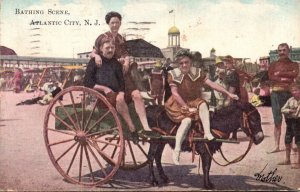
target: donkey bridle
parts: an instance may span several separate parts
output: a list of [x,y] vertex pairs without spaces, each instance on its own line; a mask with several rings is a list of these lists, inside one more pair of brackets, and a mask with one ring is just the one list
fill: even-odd
[[[242,160],[247,154],[250,150],[253,143],[253,141],[251,137],[252,136],[252,132],[250,128],[249,122],[249,118],[248,117],[253,113],[257,111],[256,109],[253,110],[247,113],[245,112],[243,112],[242,118],[242,122],[243,128],[248,129],[249,131],[249,136],[248,136],[250,139],[247,149],[244,154],[243,154],[235,159],[231,161],[228,160],[224,155],[220,146],[220,152],[223,158],[227,163],[225,164],[218,163],[214,158],[206,142],[205,145],[205,146],[207,150],[213,161],[217,164],[221,166],[227,166],[231,164],[236,163]],[[200,162],[200,157],[199,160]]]

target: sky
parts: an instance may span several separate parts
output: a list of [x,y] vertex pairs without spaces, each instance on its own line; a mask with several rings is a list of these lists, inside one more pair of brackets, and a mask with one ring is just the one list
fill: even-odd
[[[188,48],[192,51],[199,51],[203,57],[208,57],[212,48],[216,49],[216,55],[231,55],[235,57],[250,58],[254,62],[262,56],[267,56],[270,50],[276,49],[278,44],[285,42],[294,47],[300,47],[300,0],[294,0],[25,0],[0,0],[1,5],[0,10],[0,44],[15,50],[18,55],[23,56],[58,57],[70,58],[77,57],[77,53],[91,51],[95,40],[99,34],[109,30],[104,18],[108,11],[118,11],[123,17],[120,34],[127,35],[126,39],[133,38],[128,34],[135,34],[140,37],[160,48],[165,48],[168,44],[168,30],[174,25],[180,30],[181,40],[181,47]],[[32,21],[60,21],[61,25],[32,25]],[[45,14],[16,14],[17,10],[42,10]],[[47,14],[49,10],[66,10],[69,14]],[[100,25],[85,25],[86,20],[93,22],[99,21]],[[134,24],[129,22],[145,22],[154,22],[150,24]],[[81,25],[70,25],[70,21],[77,21]]]

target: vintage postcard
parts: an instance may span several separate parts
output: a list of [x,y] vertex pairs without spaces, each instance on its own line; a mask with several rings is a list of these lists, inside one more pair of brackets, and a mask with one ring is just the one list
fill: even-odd
[[300,191],[300,75],[299,71],[300,63],[300,0],[117,0],[113,1],[103,0],[0,0],[0,190],[11,191],[193,191],[215,190]]

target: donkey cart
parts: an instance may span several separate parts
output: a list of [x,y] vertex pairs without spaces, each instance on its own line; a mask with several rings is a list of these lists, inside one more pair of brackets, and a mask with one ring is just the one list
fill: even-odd
[[[94,90],[80,86],[72,86],[61,91],[50,103],[45,115],[43,133],[48,154],[54,166],[63,177],[68,181],[72,183],[91,186],[98,186],[108,183],[112,178],[119,168],[126,170],[133,170],[141,168],[148,164],[148,151],[153,138],[143,137],[142,136],[138,144],[133,144],[131,135],[123,120],[117,113],[115,109],[102,94]],[[133,106],[129,106],[131,116],[137,129],[142,129],[142,126],[136,114]],[[158,139],[170,140],[170,137],[162,137]],[[226,140],[218,140],[221,142],[231,142]]]

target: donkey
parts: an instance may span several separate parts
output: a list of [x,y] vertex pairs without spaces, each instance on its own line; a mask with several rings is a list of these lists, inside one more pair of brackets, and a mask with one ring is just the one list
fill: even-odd
[[[212,114],[211,119],[211,128],[228,136],[232,132],[240,128],[249,136],[256,145],[262,142],[264,138],[264,136],[261,125],[261,120],[260,115],[256,108],[249,103],[244,103],[236,101],[230,105]],[[167,142],[174,150],[175,140],[160,140],[150,139],[150,146],[148,154],[149,162],[149,170],[150,184],[157,185],[158,183],[154,175],[153,162],[155,160],[158,172],[160,177],[164,183],[168,183],[169,180],[163,169],[161,162],[162,153]],[[209,175],[212,159],[211,155],[221,148],[222,143],[214,141],[207,142],[208,149],[205,146],[205,141],[197,141],[195,144],[195,149],[198,154],[200,154],[202,161],[203,178],[204,182],[204,188],[209,189],[213,189],[214,187],[210,180]],[[171,133],[171,135],[176,135],[176,131],[171,131],[176,126],[168,117],[162,106],[154,105],[147,107],[147,117],[151,128],[159,127],[161,132],[167,133]],[[192,151],[190,144],[187,138],[186,138],[181,147],[182,151]],[[193,123],[190,132],[195,129],[195,123]],[[220,138],[219,136],[212,131],[212,132],[216,138]],[[246,121],[247,126],[244,126]],[[209,148],[210,152],[208,152]]]

